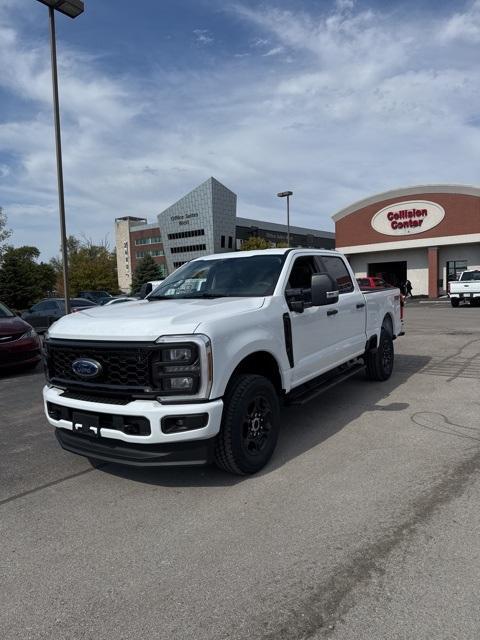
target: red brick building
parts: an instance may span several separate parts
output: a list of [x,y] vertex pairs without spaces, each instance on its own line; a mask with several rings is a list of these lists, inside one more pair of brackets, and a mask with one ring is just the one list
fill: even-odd
[[379,274],[392,284],[403,284],[407,278],[412,282],[414,295],[427,295],[434,298],[445,292],[449,280],[456,279],[458,273],[466,269],[479,268],[480,262],[480,188],[460,185],[423,185],[381,193],[346,207],[333,216],[336,234],[336,248],[347,255],[357,277]]

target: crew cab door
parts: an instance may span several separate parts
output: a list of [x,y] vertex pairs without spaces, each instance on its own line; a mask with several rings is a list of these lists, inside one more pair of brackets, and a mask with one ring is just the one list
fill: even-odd
[[328,273],[337,284],[339,295],[338,303],[331,306],[337,311],[328,318],[330,322],[329,330],[333,327],[336,338],[336,350],[335,357],[338,358],[336,364],[340,364],[363,353],[365,349],[366,333],[366,307],[364,294],[355,285],[345,261],[342,257],[333,255],[324,255],[316,257],[321,267],[321,271]]
[[317,307],[311,305],[311,283],[312,275],[320,272],[320,266],[315,256],[303,255],[297,257],[291,267],[285,293],[287,301],[294,299],[300,301],[300,311],[293,310],[294,304],[290,304],[290,316],[292,335],[292,345],[294,364],[292,375],[292,385],[296,386],[334,367],[334,363],[336,359],[336,325],[327,314],[331,307]]

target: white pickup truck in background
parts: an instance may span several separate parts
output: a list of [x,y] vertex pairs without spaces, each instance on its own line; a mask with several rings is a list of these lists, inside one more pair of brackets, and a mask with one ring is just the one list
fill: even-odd
[[391,377],[394,361],[394,339],[402,333],[399,290],[391,288],[361,292],[345,256],[332,250],[272,249],[268,250],[211,255],[194,260],[174,271],[146,300],[90,309],[59,319],[49,330],[45,343],[46,385],[44,389],[45,413],[64,449],[90,458],[139,466],[216,463],[221,469],[238,474],[255,473],[267,463],[276,445],[280,424],[280,410],[282,403],[301,404],[364,368],[371,380],[383,381]]
[[469,270],[461,273],[458,280],[449,282],[448,291],[452,307],[458,307],[460,303],[468,301],[472,306],[476,306],[480,304],[480,270]]

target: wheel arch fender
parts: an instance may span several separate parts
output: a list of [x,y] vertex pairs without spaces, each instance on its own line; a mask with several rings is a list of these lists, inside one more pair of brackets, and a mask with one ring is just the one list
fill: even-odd
[[263,348],[252,351],[248,353],[243,353],[231,363],[229,368],[216,387],[216,395],[220,397],[224,395],[231,381],[238,375],[247,373],[261,375],[271,381],[277,392],[279,394],[286,390],[286,381],[284,373],[276,357],[269,351]]

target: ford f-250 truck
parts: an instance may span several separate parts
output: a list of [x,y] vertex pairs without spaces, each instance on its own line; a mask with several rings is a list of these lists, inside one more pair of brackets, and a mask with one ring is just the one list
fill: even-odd
[[221,468],[234,474],[250,474],[262,469],[272,454],[278,439],[281,403],[301,404],[364,368],[369,379],[380,381],[390,378],[394,362],[394,339],[403,332],[400,317],[400,292],[393,288],[362,293],[344,255],[330,250],[273,249],[269,250],[212,255],[192,260],[175,271],[145,300],[104,308],[91,308],[58,320],[50,329],[44,344],[47,381],[44,391],[45,412],[63,448],[92,459],[142,466],[215,463]]
[[473,306],[480,304],[480,270],[470,270],[461,273],[458,280],[449,282],[448,291],[452,307],[458,307],[461,301],[468,302]]

